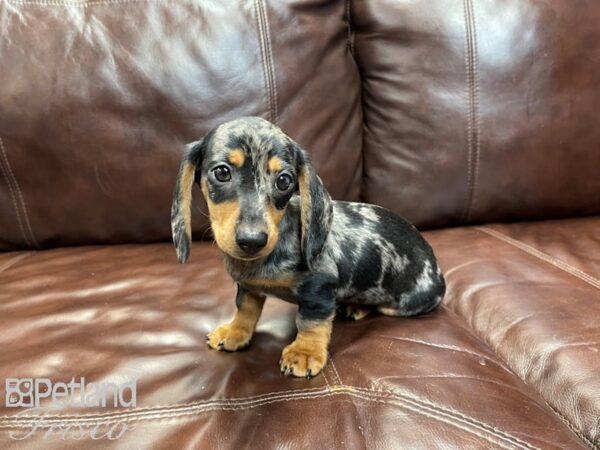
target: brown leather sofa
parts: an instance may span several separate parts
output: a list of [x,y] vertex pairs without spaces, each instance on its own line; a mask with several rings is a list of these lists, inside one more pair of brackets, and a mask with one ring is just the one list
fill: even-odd
[[[386,448],[437,448],[572,449],[600,447],[600,221],[600,147],[600,4],[595,0],[428,0],[272,0],[236,1],[142,0],[1,0],[0,15],[0,382],[8,378],[47,378],[57,383],[84,376],[89,382],[136,380],[136,407],[65,408],[47,411],[0,405],[0,448]],[[330,361],[322,375],[308,381],[281,376],[277,364],[281,350],[294,336],[294,306],[270,299],[250,349],[234,354],[211,351],[204,345],[204,334],[233,315],[235,287],[225,272],[218,249],[208,241],[195,243],[189,264],[178,265],[170,241],[169,216],[172,189],[183,146],[223,120],[255,114],[277,123],[307,149],[333,197],[382,204],[419,225],[436,251],[449,285],[444,304],[436,312],[412,320],[375,316],[358,323],[335,319]],[[194,208],[195,239],[210,238],[198,194]],[[90,437],[90,428],[125,425],[123,436]]]

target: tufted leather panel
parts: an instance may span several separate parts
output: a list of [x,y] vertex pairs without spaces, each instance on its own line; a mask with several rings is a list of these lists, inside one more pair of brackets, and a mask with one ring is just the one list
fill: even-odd
[[[210,128],[226,120],[245,115],[259,115],[277,123],[309,151],[330,192],[337,198],[358,199],[361,172],[361,123],[358,73],[349,52],[345,1],[252,1],[239,2],[200,1],[91,0],[87,1],[7,0],[0,2],[0,162],[0,249],[43,248],[65,245],[169,240],[170,234],[169,216],[171,195],[183,145],[203,135]],[[206,222],[197,190],[195,230],[200,238]]]
[[282,348],[294,337],[294,307],[277,300],[269,300],[250,349],[235,354],[209,351],[202,336],[233,314],[235,287],[225,272],[217,249],[209,244],[197,244],[191,261],[184,267],[177,264],[170,244],[102,247],[85,247],[37,252],[3,253],[0,257],[0,347],[0,377],[47,377],[56,382],[82,376],[89,382],[137,379],[137,407],[129,410],[105,408],[71,408],[53,412],[45,425],[123,421],[131,427],[118,441],[63,439],[58,427],[44,439],[43,429],[18,443],[9,436],[22,437],[31,430],[36,413],[17,419],[15,409],[3,408],[0,414],[0,447],[23,448],[79,448],[84,441],[86,448],[195,448],[199,446],[226,448],[498,448],[519,449],[586,448],[530,386],[525,385],[493,351],[466,328],[455,313],[444,307],[430,315],[410,320],[378,316],[355,322],[336,320],[330,351],[331,359],[323,374],[309,381],[280,375],[277,364]]
[[364,116],[364,162],[363,199],[394,210],[424,228],[492,221],[523,220],[600,213],[600,129],[597,125],[600,120],[600,27],[600,4],[592,0],[578,2],[574,8],[572,2],[441,0],[419,2],[404,0],[353,0],[351,6],[355,54],[362,76]]
[[598,325],[600,314],[600,217],[513,225],[493,225],[431,233],[429,237],[440,258],[448,283],[447,305],[529,385],[535,388],[552,408],[592,447],[600,446],[600,329]]

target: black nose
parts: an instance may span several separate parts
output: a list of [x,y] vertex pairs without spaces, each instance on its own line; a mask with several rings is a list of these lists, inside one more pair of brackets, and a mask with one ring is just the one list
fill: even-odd
[[265,246],[267,242],[268,238],[267,233],[259,231],[239,231],[236,235],[236,243],[242,250],[248,254],[255,254]]

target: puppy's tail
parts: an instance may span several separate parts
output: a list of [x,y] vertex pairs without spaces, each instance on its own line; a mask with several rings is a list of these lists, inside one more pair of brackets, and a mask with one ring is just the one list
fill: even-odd
[[202,142],[200,141],[188,145],[188,150],[182,160],[174,192],[171,213],[171,224],[172,236],[178,260],[182,264],[186,262],[190,254],[192,238],[191,223],[191,213],[192,191],[193,186],[196,179],[196,171],[201,162]]

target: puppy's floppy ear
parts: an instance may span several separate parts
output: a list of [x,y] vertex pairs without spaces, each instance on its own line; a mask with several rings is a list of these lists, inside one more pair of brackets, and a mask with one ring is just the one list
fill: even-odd
[[296,165],[298,180],[298,189],[300,197],[301,217],[301,249],[304,262],[311,271],[314,262],[320,253],[330,231],[332,218],[332,204],[331,199],[321,180],[315,171],[306,152],[300,148],[297,144],[293,143],[296,157]]
[[205,147],[204,144],[204,139],[187,144],[187,148],[182,160],[174,192],[171,213],[171,220],[172,236],[176,251],[177,257],[180,263],[185,263],[189,256],[192,238],[191,233],[191,212],[192,190],[194,182],[199,182],[199,169],[201,165]]

